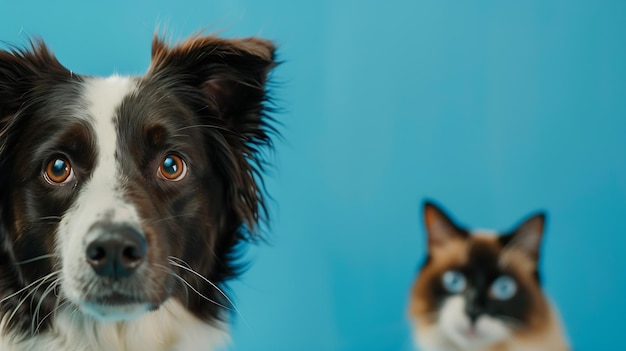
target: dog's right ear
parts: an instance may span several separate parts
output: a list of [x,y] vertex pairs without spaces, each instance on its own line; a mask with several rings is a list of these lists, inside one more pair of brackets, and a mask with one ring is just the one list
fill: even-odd
[[59,78],[68,78],[72,76],[71,72],[62,66],[41,39],[35,39],[30,42],[30,46],[24,49],[14,48],[7,50],[0,50],[0,137],[1,139],[7,125],[18,112],[22,106],[28,103],[29,98],[34,90],[43,89],[41,84],[44,80],[48,80],[52,77]]
[[41,40],[33,40],[27,48],[22,49],[14,48],[7,50],[0,50],[0,170],[0,217],[3,216],[3,207],[7,206],[7,182],[11,175],[12,152],[14,148],[10,147],[12,136],[15,130],[19,129],[20,111],[34,101],[33,97],[49,88],[51,80],[60,81],[64,79],[71,79],[72,73],[61,65],[51,52]]

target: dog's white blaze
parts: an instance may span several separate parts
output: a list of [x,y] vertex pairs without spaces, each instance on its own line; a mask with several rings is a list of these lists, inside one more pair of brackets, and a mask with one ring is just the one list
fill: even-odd
[[86,236],[90,227],[95,223],[105,218],[113,222],[139,225],[139,219],[136,209],[122,198],[122,186],[124,181],[119,172],[120,168],[116,161],[115,155],[117,148],[116,112],[124,99],[135,91],[136,83],[132,78],[116,76],[106,78],[92,78],[85,83],[83,96],[87,109],[87,120],[92,125],[95,135],[97,156],[96,165],[90,179],[83,181],[77,198],[73,205],[63,217],[60,226],[57,249],[62,258],[63,270],[63,289],[68,298],[75,303],[80,302],[81,283],[94,274],[85,259]]

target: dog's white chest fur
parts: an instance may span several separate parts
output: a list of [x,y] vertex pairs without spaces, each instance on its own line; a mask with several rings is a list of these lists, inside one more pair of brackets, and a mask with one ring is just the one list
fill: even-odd
[[[67,309],[58,311],[54,323],[53,329],[46,332],[19,342],[10,334],[0,336],[0,350],[7,351],[214,351],[227,344],[230,339],[225,325],[209,325],[199,320],[188,312],[180,303],[170,300],[157,311],[146,314],[137,319],[124,322],[109,323],[97,321],[78,312]],[[4,330],[3,323],[0,322],[0,330]]]

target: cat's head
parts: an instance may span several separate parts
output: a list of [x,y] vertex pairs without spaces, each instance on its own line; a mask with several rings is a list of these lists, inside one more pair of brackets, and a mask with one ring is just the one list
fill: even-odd
[[542,212],[530,216],[509,232],[501,235],[485,231],[470,231],[454,222],[444,211],[431,202],[425,202],[423,213],[428,242],[428,253],[411,292],[410,316],[415,321],[419,340],[428,343],[430,338],[453,344],[462,349],[477,349],[504,341],[514,335],[520,336],[542,327],[549,311],[549,307],[540,287],[538,268],[539,251],[544,229],[545,216]]

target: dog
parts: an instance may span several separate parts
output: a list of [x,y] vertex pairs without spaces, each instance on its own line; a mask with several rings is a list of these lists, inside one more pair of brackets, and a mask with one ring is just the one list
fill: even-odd
[[224,290],[227,281],[241,273],[241,247],[260,237],[259,228],[267,218],[266,194],[261,180],[268,161],[263,157],[277,135],[270,96],[270,75],[277,64],[273,42],[259,38],[224,39],[213,35],[195,35],[174,45],[154,35],[150,67],[145,75],[98,77],[76,74],[62,66],[42,39],[32,39],[29,45],[0,50],[0,349],[4,351],[213,350],[229,341],[228,327],[234,307]]

